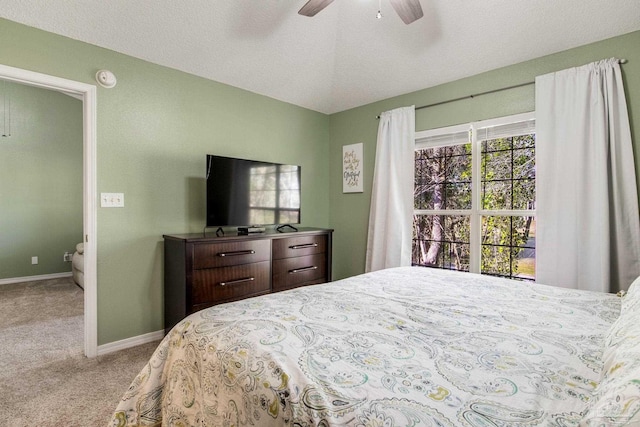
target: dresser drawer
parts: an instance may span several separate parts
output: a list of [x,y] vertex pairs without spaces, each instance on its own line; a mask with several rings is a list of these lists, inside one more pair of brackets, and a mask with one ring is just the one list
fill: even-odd
[[270,291],[270,261],[266,261],[257,263],[208,269],[202,269],[194,271],[193,275],[192,298],[193,304],[217,303],[250,296],[268,292]]
[[273,259],[279,259],[323,253],[326,251],[326,235],[311,235],[309,236],[301,236],[278,239],[273,239]]
[[313,282],[317,283],[326,282],[326,259],[325,254],[318,254],[306,256],[282,259],[273,261],[273,291],[288,289],[307,282]]
[[202,269],[245,264],[263,261],[268,261],[270,258],[270,242],[267,240],[255,240],[251,241],[244,241],[213,243],[194,244],[193,253],[193,269]]

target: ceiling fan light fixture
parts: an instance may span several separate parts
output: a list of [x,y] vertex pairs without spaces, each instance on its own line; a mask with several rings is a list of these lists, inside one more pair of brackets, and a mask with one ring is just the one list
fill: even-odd
[[[389,0],[395,11],[405,24],[409,24],[423,17],[423,12],[420,4],[420,0]],[[302,8],[297,12],[301,15],[310,17],[314,16],[325,8],[335,0],[308,0]],[[379,6],[376,18],[381,20],[382,16],[381,9],[379,0]]]

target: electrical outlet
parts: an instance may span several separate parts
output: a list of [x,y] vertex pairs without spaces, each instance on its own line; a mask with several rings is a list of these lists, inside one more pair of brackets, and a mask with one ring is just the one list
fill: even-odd
[[63,261],[66,262],[72,262],[72,254],[69,252],[65,252],[63,256]]
[[124,193],[101,193],[101,207],[124,207]]
[[31,264],[33,265],[37,265],[38,263],[38,256],[34,256],[32,257],[31,258]]

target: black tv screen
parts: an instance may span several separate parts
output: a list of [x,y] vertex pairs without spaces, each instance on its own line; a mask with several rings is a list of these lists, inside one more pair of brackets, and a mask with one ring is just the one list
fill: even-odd
[[299,224],[301,216],[300,202],[301,188],[301,170],[300,166],[241,159],[211,155],[206,156],[206,227],[233,226],[259,226],[285,224]]

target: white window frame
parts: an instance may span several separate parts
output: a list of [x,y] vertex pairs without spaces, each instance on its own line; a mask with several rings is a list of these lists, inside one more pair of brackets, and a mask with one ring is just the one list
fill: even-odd
[[[481,209],[481,148],[481,142],[486,139],[479,139],[478,134],[481,130],[498,126],[526,122],[535,122],[535,111],[492,119],[441,128],[415,132],[415,150],[472,143],[472,190],[471,198],[472,202],[471,209],[414,209],[414,215],[470,216],[470,234],[469,238],[470,246],[469,273],[480,273],[481,263],[482,225],[481,221],[483,216],[530,216],[535,218],[536,214],[535,210],[489,210]],[[467,142],[452,137],[450,141],[446,142],[446,135],[460,134],[466,131],[470,135]],[[424,141],[437,137],[443,137],[436,141]],[[515,132],[513,136],[519,135]]]

